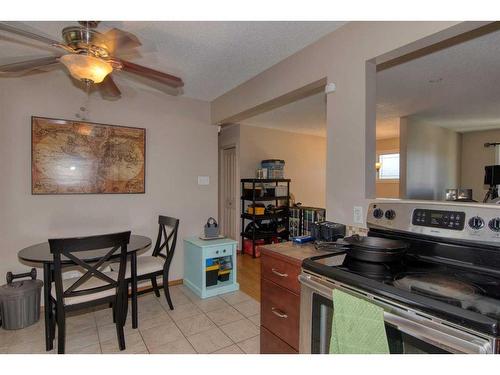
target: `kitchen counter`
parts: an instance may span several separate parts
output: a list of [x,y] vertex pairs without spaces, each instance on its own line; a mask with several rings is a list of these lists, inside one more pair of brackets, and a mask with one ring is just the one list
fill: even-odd
[[301,266],[303,259],[308,258],[314,256],[321,255],[321,252],[315,249],[314,245],[312,243],[298,244],[291,241],[274,244],[270,244],[259,246],[261,252],[268,255],[272,255],[277,258],[281,258],[295,264]]

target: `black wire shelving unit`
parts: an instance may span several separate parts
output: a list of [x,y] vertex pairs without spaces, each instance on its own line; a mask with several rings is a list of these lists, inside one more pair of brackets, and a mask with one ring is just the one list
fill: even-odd
[[[244,240],[248,239],[252,241],[252,257],[256,258],[256,248],[255,250],[256,241],[261,239],[268,240],[274,238],[278,238],[285,240],[289,240],[290,198],[290,179],[241,179],[241,225],[242,251],[244,255]],[[254,210],[252,214],[246,212],[245,202],[250,202],[255,208],[255,203],[270,202],[275,202],[275,206],[278,206],[279,201],[285,201],[284,208],[281,212],[275,213],[268,213],[261,215],[256,215]],[[272,184],[277,187],[286,184],[286,194],[277,196],[256,195],[256,189],[264,184]],[[271,232],[256,233],[256,228],[257,224],[265,220],[273,220],[275,219],[282,219],[282,226],[275,231]],[[245,229],[247,222],[254,223],[253,230],[249,233],[245,233]],[[251,195],[245,195],[245,189],[249,189],[251,185]]]

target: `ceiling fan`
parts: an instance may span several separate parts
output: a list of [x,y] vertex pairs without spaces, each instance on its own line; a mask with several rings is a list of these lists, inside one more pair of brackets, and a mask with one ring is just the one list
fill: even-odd
[[70,26],[63,29],[62,33],[63,43],[5,23],[0,23],[0,31],[20,36],[43,43],[50,47],[54,47],[64,50],[64,55],[44,57],[0,66],[0,74],[12,74],[21,75],[62,64],[67,68],[72,77],[82,82],[88,87],[96,84],[104,99],[115,99],[120,97],[121,93],[110,74],[114,72],[124,71],[149,80],[149,82],[162,84],[173,90],[173,94],[179,94],[184,84],[181,78],[127,61],[117,57],[120,51],[133,49],[141,46],[139,39],[131,33],[115,28],[103,33],[96,31],[99,21],[79,21],[79,26]]

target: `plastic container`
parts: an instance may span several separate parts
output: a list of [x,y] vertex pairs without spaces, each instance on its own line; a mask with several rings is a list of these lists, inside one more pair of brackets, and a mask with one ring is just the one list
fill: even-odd
[[[34,268],[30,273],[19,275],[13,275],[9,272],[7,275],[7,284],[0,286],[0,308],[2,327],[7,330],[13,330],[25,328],[37,322],[40,316],[40,308],[41,290],[43,285],[42,281],[36,279],[36,271]],[[23,280],[13,282],[13,278],[31,276],[32,280]]]
[[272,179],[280,179],[284,178],[284,170],[285,162],[284,160],[276,159],[269,159],[267,160],[262,160],[261,165],[262,169],[267,169],[267,178]]
[[[252,248],[252,240],[250,239],[246,239],[245,241],[244,239],[243,249],[244,253],[251,255],[253,255]],[[259,246],[266,244],[264,239],[257,239],[259,240],[255,240],[255,245],[256,257],[260,257],[260,251]]]
[[225,256],[227,257],[222,257],[218,258],[219,269],[219,273],[223,271],[230,270],[232,269],[232,257],[230,256]]
[[255,207],[251,205],[247,207],[247,213],[250,214],[254,214],[255,211],[255,215],[264,215],[265,213],[265,206],[260,204],[258,206],[256,203]]
[[223,270],[225,271],[219,271],[218,276],[218,281],[224,282],[229,280],[230,272],[232,271],[228,270]]
[[206,287],[217,285],[219,269],[219,264],[207,267],[206,268]]
[[[243,191],[243,196],[245,199],[252,200],[253,198],[254,190],[251,188],[244,188]],[[263,193],[263,191],[262,187],[255,187],[255,197],[257,198],[262,197]]]

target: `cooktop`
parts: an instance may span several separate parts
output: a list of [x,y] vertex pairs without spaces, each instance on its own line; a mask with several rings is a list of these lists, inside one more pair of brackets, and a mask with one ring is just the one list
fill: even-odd
[[500,319],[500,274],[492,270],[488,271],[471,269],[454,264],[450,264],[444,259],[419,257],[411,255],[407,255],[402,262],[392,263],[374,263],[357,260],[350,257],[344,252],[340,252],[304,259],[303,268],[344,283],[386,296],[421,309],[425,311],[429,311],[448,319],[454,319],[460,324],[468,323],[472,328],[478,329],[498,335],[498,323]]

